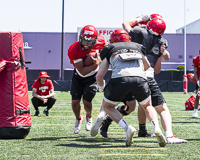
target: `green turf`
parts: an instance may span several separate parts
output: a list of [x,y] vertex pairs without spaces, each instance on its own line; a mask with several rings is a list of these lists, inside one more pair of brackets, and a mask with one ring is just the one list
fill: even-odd
[[[84,129],[85,118],[84,120],[79,133],[75,135],[73,132],[73,127],[75,122],[75,118],[71,108],[71,98],[69,92],[56,92],[57,101],[54,107],[50,111],[50,117],[46,117],[42,112],[45,108],[39,107],[41,115],[40,117],[34,117],[34,110],[32,104],[30,103],[31,108],[32,126],[29,134],[26,139],[12,140],[0,140],[0,159],[75,159],[79,160],[88,159],[140,159],[185,159],[200,159],[199,149],[200,145],[200,136],[199,132],[200,128],[200,118],[194,119],[190,119],[194,111],[185,111],[184,103],[192,93],[185,94],[181,93],[163,93],[171,112],[173,123],[173,133],[178,137],[183,138],[188,140],[188,143],[184,144],[167,144],[166,147],[159,147],[156,138],[138,138],[136,133],[134,136],[134,142],[131,147],[125,147],[125,133],[123,129],[114,123],[110,127],[108,133],[110,138],[104,139],[99,133],[95,138],[91,137],[89,132]],[[102,100],[103,94],[98,92],[93,102],[93,122],[94,122],[99,112]],[[137,115],[136,111],[124,118],[128,123],[137,128],[138,128]],[[148,129],[152,132],[153,128],[148,120],[147,125]],[[85,117],[85,112],[82,106],[81,114]],[[31,99],[31,92],[29,92],[29,99]]]

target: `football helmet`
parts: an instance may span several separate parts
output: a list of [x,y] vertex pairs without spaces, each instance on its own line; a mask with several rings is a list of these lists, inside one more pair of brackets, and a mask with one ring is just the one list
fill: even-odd
[[158,18],[163,19],[163,17],[161,15],[157,14],[152,14],[150,15],[151,19],[151,20],[155,18]]
[[152,19],[152,20],[148,22],[147,27],[147,28],[151,34],[155,35],[156,36],[162,35],[164,32],[166,28],[166,25],[163,19],[159,18],[156,18]]
[[97,39],[98,33],[98,32],[94,26],[90,25],[87,25],[81,29],[79,37],[79,42],[81,46],[84,50],[90,50],[95,44]]
[[122,42],[126,42],[130,40],[129,35],[125,30],[121,29],[118,29],[114,30],[110,37],[110,43]]
[[188,73],[187,76],[188,82],[190,79],[191,77],[192,79],[192,74],[190,73]]

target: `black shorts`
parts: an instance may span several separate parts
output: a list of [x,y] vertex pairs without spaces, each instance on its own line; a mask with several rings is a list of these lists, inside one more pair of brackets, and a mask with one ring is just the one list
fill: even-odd
[[94,97],[95,96],[98,89],[98,86],[96,80],[96,74],[92,75],[93,76],[85,77],[85,78],[78,75],[78,74],[74,69],[73,78],[72,76],[72,81],[70,93],[72,97],[72,100],[78,100],[82,98],[83,96],[83,99],[89,102],[91,102]]
[[196,89],[198,92],[199,87],[197,83],[196,85]]
[[166,102],[163,96],[157,83],[153,77],[147,77],[149,86],[151,92],[151,96],[152,104],[154,107],[160,105],[164,103],[166,103]]
[[135,100],[135,98],[132,94],[128,94],[122,101],[125,105],[127,105],[126,102],[127,101],[131,101]]
[[108,84],[105,88],[104,93],[104,97],[108,99],[109,100],[117,102],[122,102],[126,97],[127,96],[134,96],[137,101],[140,102],[141,102],[146,99],[150,96],[150,91],[149,89],[147,80],[141,77],[119,77],[121,78],[116,78],[110,79],[109,83]]

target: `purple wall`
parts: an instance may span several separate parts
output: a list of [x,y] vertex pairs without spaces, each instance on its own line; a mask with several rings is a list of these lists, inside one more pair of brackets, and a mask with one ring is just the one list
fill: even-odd
[[[44,69],[56,69],[60,70],[61,66],[61,33],[39,33],[37,32],[33,33],[28,32],[24,32],[23,35],[24,46],[25,56],[25,61],[31,61],[31,64],[27,64],[28,68],[33,70]],[[69,46],[77,40],[77,34],[75,33],[65,33],[64,40],[64,51],[63,60],[64,62],[63,67],[64,69],[69,68],[73,68],[73,67],[68,58],[67,53]],[[26,49],[27,47],[26,46],[32,47],[33,48]]]
[[[27,67],[32,70],[36,70],[41,69],[39,70],[52,69],[59,70],[61,67],[61,33],[57,33],[27,32],[23,32],[23,38],[25,49],[25,61],[31,61],[31,64],[27,64]],[[183,34],[164,34],[163,37],[167,39],[169,44],[168,50],[170,53],[171,57],[169,61],[167,62],[184,62],[184,38]],[[187,37],[187,58],[186,56],[187,62],[186,63],[187,70],[193,69],[192,62],[193,57],[199,54],[200,46],[199,47],[200,38],[200,34],[188,34]],[[77,33],[65,33],[64,40],[64,58],[63,56],[64,64],[64,69],[73,69],[73,67],[68,58],[67,53],[69,46],[77,40]],[[182,64],[162,64],[162,69],[176,69],[177,66]],[[27,46],[32,47],[32,48],[27,49],[26,50]],[[165,62],[167,61],[163,61],[161,62]]]
[[[171,58],[170,59],[168,62],[184,62],[184,35],[182,34],[164,34],[163,37],[167,39],[169,44],[168,50],[170,53]],[[186,66],[187,70],[189,70],[193,69],[192,63],[193,57],[199,55],[200,45],[199,47],[200,38],[200,34],[187,34],[186,39]],[[177,66],[182,64],[177,64],[171,65],[173,64],[168,65],[162,64],[162,69],[176,69]],[[162,62],[167,62],[163,60]],[[182,57],[182,58],[179,57],[183,56]]]

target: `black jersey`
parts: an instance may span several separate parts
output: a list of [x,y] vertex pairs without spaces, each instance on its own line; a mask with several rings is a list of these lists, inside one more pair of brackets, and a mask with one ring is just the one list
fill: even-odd
[[162,54],[160,51],[160,46],[164,43],[167,49],[168,45],[168,43],[166,39],[160,36],[156,36],[151,34],[147,29],[146,26],[136,26],[132,28],[129,33],[132,42],[136,42],[142,44],[146,49],[146,55],[151,65],[151,67],[154,67],[157,60]]

